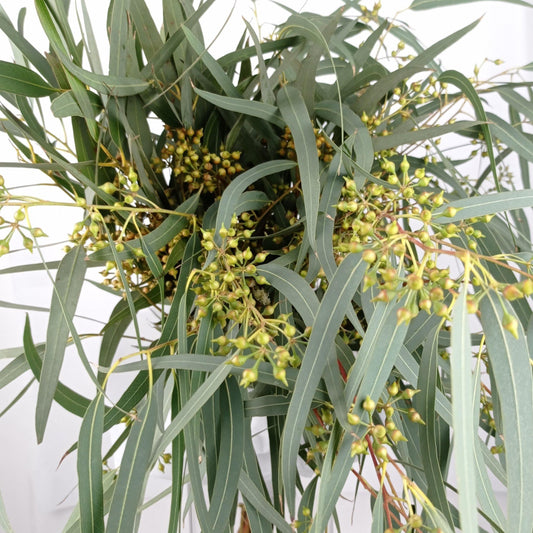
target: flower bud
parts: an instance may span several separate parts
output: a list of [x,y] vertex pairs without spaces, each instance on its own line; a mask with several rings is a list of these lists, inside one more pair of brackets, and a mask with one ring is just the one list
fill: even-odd
[[518,340],[518,322],[516,318],[507,312],[505,310],[502,320],[502,326],[514,336]]
[[374,263],[377,259],[377,255],[375,251],[371,249],[367,249],[363,251],[362,256],[363,261],[364,261],[370,264]]
[[370,413],[374,411],[376,407],[376,403],[368,396],[367,396],[363,403],[362,407],[366,412]]
[[506,300],[511,301],[521,298],[524,296],[521,290],[515,285],[508,285],[503,289],[502,294],[503,296]]
[[103,190],[105,193],[110,195],[114,193],[117,189],[113,183],[109,182],[106,182],[99,187],[99,188]]
[[348,423],[351,425],[357,425],[359,424],[361,420],[359,416],[352,413],[348,413],[347,416]]
[[243,371],[242,378],[240,384],[243,387],[247,387],[252,383],[256,382],[258,378],[258,372],[256,368],[248,368]]
[[356,455],[365,454],[367,449],[367,444],[365,440],[360,439],[353,442],[352,441],[351,450],[351,456],[353,457]]
[[274,378],[280,381],[287,387],[288,387],[288,383],[286,377],[286,369],[281,366],[275,366],[273,372],[273,374]]
[[9,247],[9,243],[5,240],[1,240],[0,243],[0,257],[8,253],[9,253],[10,248]]

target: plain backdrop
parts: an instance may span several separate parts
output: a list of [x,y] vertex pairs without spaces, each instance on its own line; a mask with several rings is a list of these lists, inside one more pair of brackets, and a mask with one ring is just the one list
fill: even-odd
[[[15,533],[55,533],[61,531],[76,502],[75,453],[58,466],[62,455],[76,441],[80,420],[57,406],[53,407],[43,444],[37,447],[34,429],[34,410],[37,390],[35,384],[22,400],[0,420],[0,488]],[[468,76],[486,58],[503,60],[506,67],[516,67],[533,61],[533,33],[529,30],[533,25],[533,10],[495,2],[477,2],[471,5],[420,12],[404,12],[397,16],[408,24],[426,46],[481,17],[477,28],[439,58],[445,67],[459,70]],[[225,0],[219,0],[202,20],[207,43],[217,34],[233,7],[233,11],[222,36],[212,46],[211,51],[215,58],[232,49],[242,33],[244,17],[257,28],[257,19],[261,22],[261,35],[266,38],[273,32],[276,22],[284,19],[284,10],[268,0],[236,0],[235,5]],[[0,276],[1,300],[43,307],[50,305],[51,283],[43,274]],[[50,236],[49,243],[62,239],[81,215],[80,210],[32,209],[32,224],[43,228]],[[21,345],[25,312],[0,307],[0,349]],[[346,501],[341,503],[340,514],[344,531],[369,531],[369,507],[367,501],[358,502],[352,523],[351,486],[344,491]],[[0,0],[0,4],[14,21],[20,8],[27,7],[26,34],[39,50],[46,50],[46,41],[38,28],[31,0]],[[102,292],[86,287],[76,314],[104,320],[115,300]],[[61,377],[64,382],[81,393],[92,396],[93,391],[73,352],[68,351]],[[163,500],[148,511],[141,522],[140,533],[158,533],[164,531],[169,508]],[[296,10],[327,14],[342,4],[338,1],[308,0],[288,0],[284,4]],[[103,51],[106,44],[104,21],[108,0],[94,0],[87,2]],[[44,183],[42,175],[13,169],[0,169],[9,187]],[[45,338],[46,314],[32,311],[30,315],[35,342],[41,341]],[[25,376],[0,391],[0,412],[29,379]],[[0,269],[37,259],[24,251],[0,258]],[[391,17],[411,2],[403,0],[383,0],[382,14]],[[150,483],[150,493],[155,494],[169,485],[168,474],[156,473]],[[0,140],[0,161],[14,161],[17,155],[3,136]],[[80,317],[77,321],[80,332],[98,331],[98,324]],[[0,59],[9,61],[14,57],[6,40],[0,37]],[[91,361],[97,361],[98,344],[96,340],[86,344]],[[160,22],[160,0],[145,0]],[[60,246],[45,248],[46,258],[59,258],[61,254]],[[481,77],[488,77],[504,68],[486,64]],[[267,453],[267,441],[260,432],[256,442],[260,453]],[[25,191],[50,197],[50,190],[36,187]],[[194,522],[187,520],[183,531],[191,533],[199,530]],[[146,328],[151,318],[149,314],[145,316]],[[114,386],[118,392],[122,385],[118,382]],[[0,359],[0,369],[7,362]]]

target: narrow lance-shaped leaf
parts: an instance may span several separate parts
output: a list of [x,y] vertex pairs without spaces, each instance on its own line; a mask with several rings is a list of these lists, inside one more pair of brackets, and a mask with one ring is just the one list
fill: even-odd
[[420,392],[416,399],[417,410],[426,424],[419,427],[421,457],[425,476],[428,482],[428,497],[446,516],[449,523],[453,524],[445,489],[444,481],[439,462],[436,429],[436,399],[439,351],[438,341],[439,325],[427,338],[423,349],[419,375],[416,385]]
[[224,362],[219,364],[201,386],[197,389],[178,414],[168,426],[155,447],[152,457],[154,461],[173,441],[173,440],[191,420],[212,395],[220,386],[230,373],[231,366],[226,364],[225,359]]
[[48,96],[57,92],[57,89],[48,84],[41,76],[26,67],[4,61],[0,61],[0,91],[3,91],[29,97],[41,97]]
[[228,525],[233,502],[236,496],[239,477],[243,462],[244,446],[244,413],[240,389],[237,380],[233,378],[228,378],[221,387],[220,404],[220,442],[216,476],[208,517],[212,525],[212,531],[221,531]]
[[24,353],[21,353],[9,363],[0,370],[0,390],[13,381],[28,370],[29,366],[25,357]]
[[280,115],[277,107],[268,103],[220,95],[201,90],[195,87],[194,90],[196,93],[207,101],[218,107],[242,114],[256,117],[270,122],[280,127],[284,127],[285,123]]
[[450,202],[446,207],[437,209],[434,214],[434,220],[442,223],[442,221],[451,222],[456,222],[470,218],[478,217],[500,213],[509,210],[526,208],[533,206],[533,190],[521,190],[519,191],[508,191],[480,196],[475,196]]
[[47,329],[46,347],[41,371],[35,418],[38,443],[42,441],[51,406],[58,382],[67,342],[69,329],[65,316],[73,317],[77,305],[84,279],[87,266],[85,260],[85,250],[80,246],[72,249],[62,260],[57,272],[50,309],[50,317]]
[[327,358],[330,353],[335,353],[331,349],[339,327],[345,315],[354,293],[357,289],[365,271],[366,265],[362,260],[360,254],[351,254],[341,263],[331,281],[318,310],[309,341],[295,386],[293,397],[287,414],[282,443],[282,474],[287,493],[287,499],[290,512],[294,515],[295,511],[296,461],[300,440],[315,391],[327,363]]
[[273,525],[282,533],[289,533],[293,531],[291,527],[271,504],[264,497],[245,471],[241,469],[239,480],[239,488],[241,492],[250,504]]
[[383,497],[383,489],[381,489],[377,497],[374,502],[374,506],[372,512],[372,520],[371,533],[381,533],[384,528],[384,520]]
[[217,235],[214,240],[219,239],[218,232],[223,225],[227,228],[230,227],[231,219],[234,214],[244,192],[248,187],[263,177],[285,171],[295,166],[295,162],[283,160],[274,160],[259,164],[243,173],[233,180],[223,193],[217,213],[216,225]]
[[498,191],[500,191],[500,186],[495,162],[493,144],[491,132],[487,122],[487,116],[480,98],[472,84],[463,74],[455,70],[447,70],[439,76],[439,81],[453,84],[461,90],[471,103],[474,109],[476,118],[481,122],[480,127],[483,134],[490,163],[491,168]]
[[480,124],[480,122],[466,121],[458,121],[452,124],[423,128],[412,131],[397,133],[382,137],[373,137],[373,147],[375,152],[384,150],[402,145],[410,145],[450,133],[461,131]]
[[134,529],[138,506],[143,492],[145,478],[148,474],[149,470],[151,452],[157,418],[157,403],[149,394],[144,408],[138,414],[129,436],[119,470],[119,474],[109,514],[106,531],[110,533],[131,533]]
[[11,526],[9,521],[4,503],[1,493],[0,494],[0,528],[2,528],[5,533],[14,533],[14,531]]
[[452,317],[450,366],[451,370],[453,428],[454,434],[454,454],[456,466],[459,501],[460,524],[463,531],[477,531],[478,525],[476,507],[476,482],[474,454],[475,440],[478,436],[474,431],[474,414],[472,410],[472,404],[473,382],[471,372],[472,360],[469,324],[469,319],[466,306],[467,288],[463,286],[453,308]]
[[[54,400],[68,411],[78,416],[83,417],[90,404],[89,400],[71,389],[67,387],[58,381],[54,395]],[[29,366],[35,378],[39,379],[42,367],[42,360],[40,354],[43,350],[44,346],[38,345],[39,352],[33,342],[29,318],[27,315],[25,324],[23,337],[24,343],[24,353]]]
[[129,8],[130,0],[114,0],[112,4],[109,31],[110,44],[109,71],[110,75],[125,76],[127,64],[127,41],[129,37],[128,32],[128,15],[127,11]]
[[56,82],[55,77],[51,68],[45,57],[28,41],[24,37],[13,25],[2,6],[0,6],[0,29],[8,38],[11,42],[50,84],[55,84]]
[[514,128],[509,124],[496,115],[491,113],[487,113],[487,117],[491,122],[491,128],[497,138],[527,160],[533,163],[533,141],[516,128]]
[[474,22],[457,31],[434,44],[422,52],[405,66],[390,73],[368,89],[356,102],[356,112],[362,112],[373,113],[379,101],[391,90],[392,90],[404,80],[417,73],[425,69],[427,64],[431,62],[436,56],[445,50],[473,29],[479,21]]
[[306,220],[307,237],[312,248],[316,249],[316,221],[318,214],[320,191],[320,172],[315,137],[311,120],[301,93],[294,87],[285,86],[278,92],[278,104],[283,117],[291,131],[295,146],[299,167],[298,171],[302,186]]
[[104,412],[104,398],[102,394],[98,394],[89,407],[81,425],[78,443],[78,450],[77,467],[79,484],[78,488],[80,503],[81,525],[81,533],[98,533],[104,531],[104,518],[102,464],[102,443]]
[[531,483],[533,476],[533,448],[530,441],[533,430],[533,381],[526,337],[520,323],[516,323],[517,338],[504,328],[503,322],[510,313],[510,306],[505,303],[505,309],[501,309],[503,304],[494,293],[489,292],[480,303],[481,321],[486,337],[489,360],[496,383],[502,413],[508,483],[507,501],[508,531],[519,533],[531,533],[531,525],[533,521],[533,487]]
[[[352,412],[359,416],[363,415],[362,402],[368,396],[376,402],[381,392],[393,366],[398,358],[407,330],[407,325],[403,323],[397,324],[397,310],[406,303],[403,299],[398,302],[391,302],[387,303],[379,302],[368,321],[368,327],[355,364],[349,375],[345,390],[345,398],[347,409],[351,408],[355,396],[362,401],[356,402]],[[345,433],[339,446],[334,462],[331,457],[325,462],[318,500],[317,512],[311,529],[312,533],[318,533],[324,531],[348,476],[351,471],[353,460],[351,456],[351,444],[354,437],[349,433]]]

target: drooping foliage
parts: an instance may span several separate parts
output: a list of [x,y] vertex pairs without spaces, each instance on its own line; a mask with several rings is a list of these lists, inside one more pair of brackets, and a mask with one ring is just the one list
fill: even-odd
[[[159,29],[145,0],[113,0],[108,8],[109,61],[102,61],[91,23],[89,2],[36,0],[35,8],[50,47],[42,54],[0,9],[0,28],[13,44],[15,62],[0,60],[0,126],[19,154],[18,167],[40,169],[68,198],[61,206],[81,213],[60,261],[0,270],[4,276],[40,268],[55,272],[46,341],[36,346],[27,317],[22,348],[2,352],[13,360],[0,371],[0,388],[25,374],[31,377],[17,399],[36,381],[36,434],[43,440],[53,401],[80,417],[79,440],[68,452],[77,454],[79,505],[64,531],[127,533],[135,530],[144,507],[147,479],[154,468],[170,470],[168,530],[179,531],[184,513],[193,512],[204,532],[241,531],[323,532],[337,515],[341,492],[351,477],[358,480],[353,499],[367,491],[372,501],[372,531],[477,531],[481,524],[501,532],[531,533],[533,518],[533,380],[528,340],[533,282],[529,213],[533,200],[529,175],[533,144],[528,129],[533,118],[531,83],[514,79],[489,83],[443,68],[437,56],[475,28],[476,21],[424,49],[408,28],[352,1],[328,16],[291,12],[270,40],[262,40],[249,22],[235,51],[216,59],[207,47],[201,27],[214,1],[162,0],[163,24]],[[45,230],[31,226],[33,208],[57,202],[22,195],[5,171],[1,180],[0,255],[10,253],[20,245],[37,254],[46,242]],[[99,354],[88,353],[74,319],[82,288],[91,270],[101,273],[99,288],[116,296],[116,305],[107,311]],[[73,344],[94,386],[94,397],[84,397],[59,379],[67,344]],[[251,424],[255,417],[265,421],[270,459],[259,461]],[[105,392],[117,373],[128,373],[130,384],[116,403]],[[141,334],[140,312],[150,307],[157,317],[149,338]],[[506,513],[500,507],[490,480],[498,479],[509,492]],[[502,99],[508,106],[508,118],[492,114],[484,101]],[[120,425],[119,436],[110,449],[103,449],[103,435]],[[416,1],[411,9],[425,9],[455,2]],[[508,161],[518,156],[517,172],[510,176]],[[121,341],[133,331],[128,353]],[[64,139],[62,125],[73,133]]]

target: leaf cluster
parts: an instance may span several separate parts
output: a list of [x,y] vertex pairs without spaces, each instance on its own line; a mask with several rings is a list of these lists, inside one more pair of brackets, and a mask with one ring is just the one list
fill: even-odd
[[[262,40],[248,22],[235,51],[215,59],[200,28],[214,1],[162,1],[163,25],[158,29],[144,0],[113,0],[106,12],[110,55],[104,70],[85,1],[75,11],[68,1],[36,0],[35,7],[50,50],[42,55],[25,36],[22,11],[17,28],[0,8],[0,27],[13,45],[15,62],[0,61],[0,126],[19,154],[19,167],[40,169],[68,198],[60,206],[81,212],[61,261],[45,262],[42,249],[46,233],[30,223],[33,207],[59,203],[25,195],[1,177],[0,256],[12,252],[15,241],[40,254],[43,263],[0,270],[5,275],[43,268],[53,282],[46,341],[35,345],[28,316],[21,348],[1,351],[10,361],[0,372],[0,388],[29,373],[31,377],[9,408],[37,381],[36,434],[42,441],[53,401],[81,418],[79,439],[67,453],[77,453],[79,504],[64,531],[128,533],[137,529],[144,509],[164,497],[170,498],[169,531],[178,531],[184,514],[194,511],[203,532],[230,531],[241,519],[241,531],[323,532],[333,518],[340,530],[337,505],[349,477],[357,477],[357,490],[371,494],[373,531],[477,531],[482,523],[502,532],[531,533],[533,480],[533,383],[528,342],[533,282],[529,212],[533,202],[528,168],[533,159],[531,82],[506,80],[490,84],[441,67],[436,57],[476,27],[475,21],[425,49],[407,27],[380,17],[378,3],[371,9],[352,1],[328,16],[291,12],[270,40]],[[81,292],[91,269],[101,272],[99,287],[117,297],[103,327],[96,371],[74,320]],[[94,386],[94,397],[86,398],[59,380],[66,348],[72,343]],[[171,470],[168,489],[146,502],[147,481],[154,468]],[[253,419],[265,421],[269,460],[260,459],[252,428]],[[118,401],[110,402],[107,390],[118,372],[132,377]],[[485,97],[500,97],[509,107],[507,120],[486,111]],[[490,476],[506,485],[509,503],[505,514],[496,499]],[[141,334],[140,312],[148,307],[157,318],[148,338]],[[103,434],[120,425],[120,435],[109,449],[103,449]],[[510,179],[507,161],[517,154],[520,174]],[[429,9],[442,3],[420,0],[411,9]],[[481,169],[473,179],[466,172],[474,157]],[[124,354],[122,341],[133,331],[133,348]],[[73,13],[79,18],[79,35],[72,28]],[[452,459],[460,475],[450,477]],[[67,124],[72,136],[57,133]],[[362,469],[370,461],[374,475]]]

